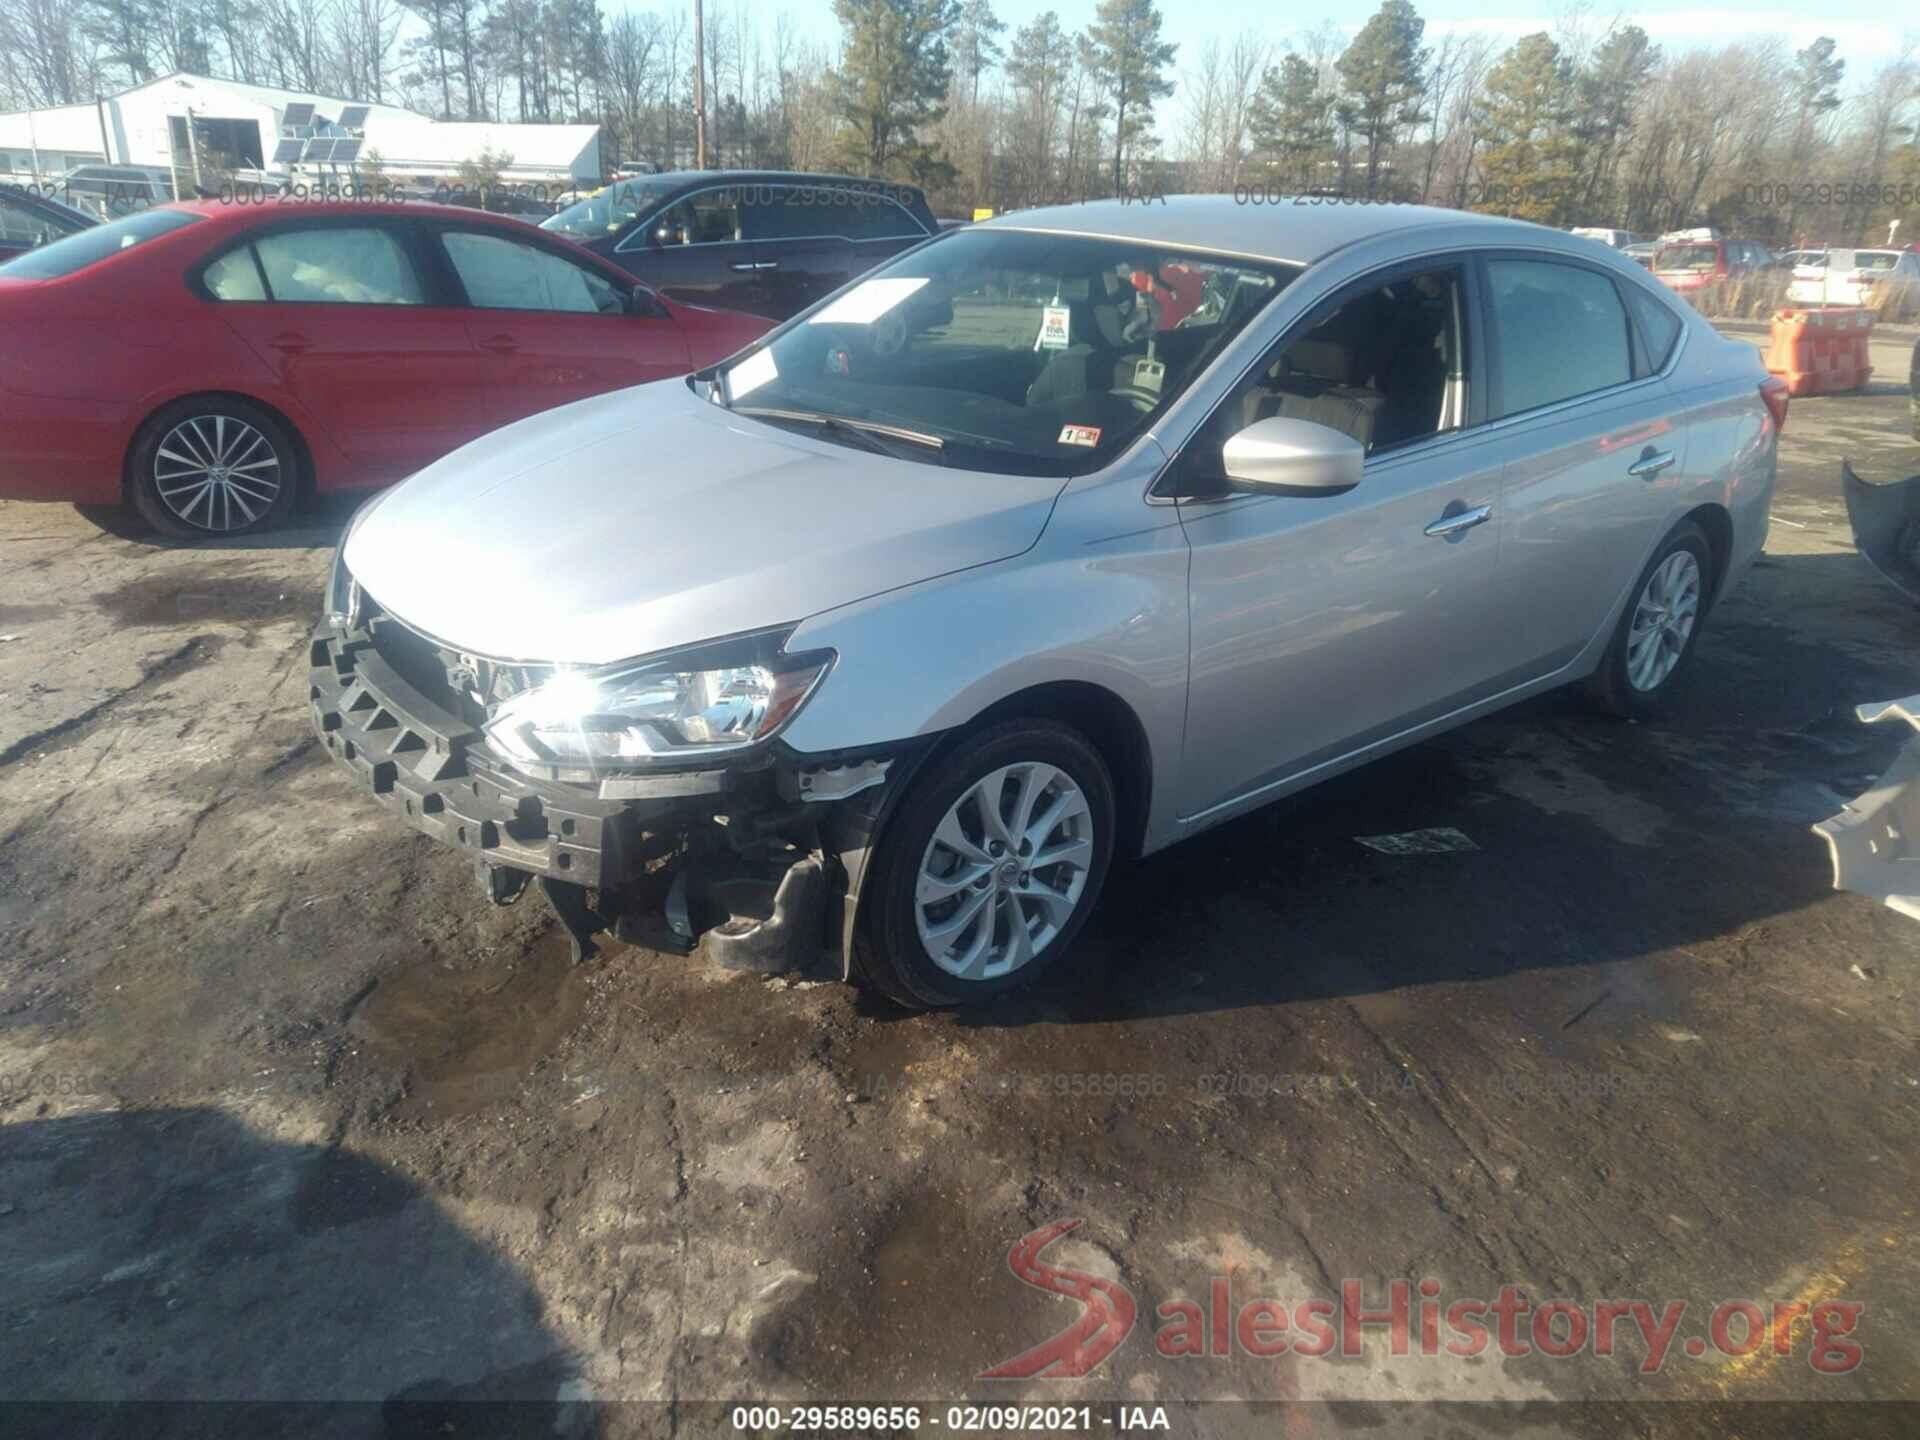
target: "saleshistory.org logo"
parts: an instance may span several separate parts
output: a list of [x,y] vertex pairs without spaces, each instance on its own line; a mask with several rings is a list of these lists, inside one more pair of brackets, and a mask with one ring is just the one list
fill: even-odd
[[[1363,1358],[1367,1330],[1385,1334],[1390,1355],[1475,1357],[1492,1350],[1511,1359],[1538,1353],[1552,1359],[1615,1356],[1617,1342],[1641,1352],[1639,1374],[1657,1374],[1668,1361],[1689,1308],[1687,1301],[1553,1299],[1533,1305],[1516,1285],[1503,1285],[1495,1299],[1442,1300],[1439,1280],[1390,1280],[1384,1302],[1369,1309],[1360,1280],[1344,1280],[1338,1300],[1318,1295],[1289,1304],[1273,1297],[1235,1299],[1231,1275],[1210,1277],[1207,1304],[1176,1297],[1156,1306],[1155,1351],[1167,1359],[1283,1356]],[[980,1379],[1063,1379],[1086,1376],[1124,1344],[1134,1328],[1138,1308],[1134,1295],[1119,1282],[1045,1261],[1040,1253],[1083,1222],[1073,1218],[1044,1225],[1019,1239],[1007,1254],[1008,1267],[1024,1284],[1080,1304],[1080,1316],[1052,1338],[980,1373]],[[1862,1348],[1852,1336],[1866,1306],[1859,1302],[1799,1297],[1765,1306],[1753,1299],[1722,1301],[1709,1314],[1706,1335],[1681,1339],[1679,1350],[1688,1357],[1792,1357],[1806,1340],[1806,1363],[1819,1375],[1848,1375],[1861,1364]]]

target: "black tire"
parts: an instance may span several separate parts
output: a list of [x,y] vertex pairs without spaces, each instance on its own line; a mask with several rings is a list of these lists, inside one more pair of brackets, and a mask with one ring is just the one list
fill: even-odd
[[[156,531],[173,539],[194,540],[251,534],[278,527],[291,511],[300,479],[300,451],[284,423],[262,407],[239,397],[211,395],[184,399],[162,408],[141,427],[128,454],[127,489],[136,511]],[[211,473],[222,458],[232,466],[231,478],[203,486],[194,480],[194,464]]]
[[[1622,718],[1649,719],[1658,716],[1690,670],[1690,662],[1710,606],[1716,570],[1712,548],[1704,533],[1693,522],[1683,522],[1667,537],[1636,580],[1611,641],[1598,669],[1585,681],[1585,693],[1600,709]],[[1652,577],[1680,550],[1691,553],[1698,568],[1699,592],[1692,626],[1670,671],[1656,684],[1646,689],[1635,685],[1629,673],[1630,636],[1642,598]]]
[[[913,1009],[975,1005],[1040,978],[1068,952],[1097,902],[1113,853],[1117,813],[1113,783],[1103,757],[1079,732],[1054,720],[1009,720],[968,736],[918,774],[882,836],[862,905],[862,922],[856,937],[856,956],[861,976],[897,1003]],[[937,829],[957,803],[979,781],[1005,766],[1041,763],[1065,772],[1086,800],[1092,852],[1076,906],[1065,922],[1029,960],[1007,973],[983,979],[964,979],[936,965],[918,931],[916,895],[922,867]],[[995,897],[988,910],[1007,903],[1024,915],[1020,900]]]

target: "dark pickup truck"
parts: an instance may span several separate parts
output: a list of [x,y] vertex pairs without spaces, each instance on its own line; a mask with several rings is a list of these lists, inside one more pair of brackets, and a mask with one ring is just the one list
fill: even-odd
[[542,223],[610,260],[673,299],[785,320],[890,257],[936,233],[939,228],[920,189],[891,182],[789,172],[699,171],[621,179]]

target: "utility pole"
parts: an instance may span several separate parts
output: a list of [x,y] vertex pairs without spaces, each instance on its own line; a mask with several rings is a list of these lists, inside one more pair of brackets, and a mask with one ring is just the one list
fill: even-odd
[[703,0],[693,0],[696,61],[696,70],[694,90],[695,106],[695,170],[707,169],[705,90],[705,62]]

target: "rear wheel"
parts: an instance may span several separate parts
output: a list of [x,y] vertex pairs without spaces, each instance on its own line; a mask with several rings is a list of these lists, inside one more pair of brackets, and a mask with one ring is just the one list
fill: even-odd
[[1709,598],[1713,564],[1712,550],[1703,532],[1689,521],[1672,531],[1640,576],[1601,665],[1587,682],[1587,692],[1603,709],[1625,718],[1646,718],[1658,713],[1686,672]]
[[286,427],[262,407],[236,397],[206,396],[175,402],[152,417],[142,428],[129,455],[129,489],[135,506],[151,527],[173,538],[192,539],[251,533],[278,526],[291,510],[299,474],[298,452]]
[[918,776],[881,843],[859,943],[862,972],[893,999],[913,1008],[972,1004],[1033,981],[1059,961],[1086,923],[1104,881],[1114,845],[1116,810],[1112,781],[1102,757],[1080,733],[1057,722],[1034,720],[1003,723],[968,738]]

